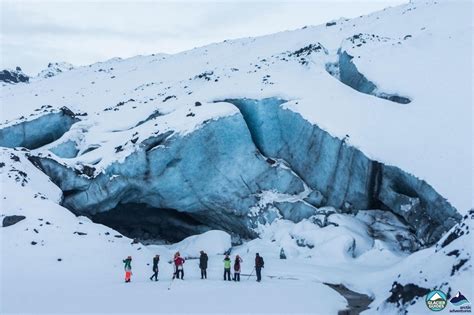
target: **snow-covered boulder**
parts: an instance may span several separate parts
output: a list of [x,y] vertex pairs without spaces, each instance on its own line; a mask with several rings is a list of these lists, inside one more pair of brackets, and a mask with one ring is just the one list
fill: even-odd
[[231,243],[231,236],[227,233],[223,231],[216,230],[212,230],[199,235],[190,236],[186,238],[180,242],[172,245],[169,249],[179,251],[182,256],[187,257],[199,257],[200,252],[201,250],[210,255],[222,255],[230,250],[232,246]]
[[[395,253],[399,255],[405,255],[419,249],[421,245],[413,231],[401,221],[392,213],[378,210],[374,211],[365,210],[359,211],[357,215],[348,215],[336,213],[335,209],[327,208],[323,210],[326,214],[320,213],[296,223],[289,220],[278,220],[270,224],[260,227],[260,234],[267,247],[269,243],[275,243],[274,247],[253,249],[257,251],[262,251],[273,257],[277,257],[281,250],[278,246],[282,248],[289,259],[300,257],[310,258],[316,261],[323,261],[328,258],[333,262],[350,262],[354,259],[365,259],[364,256],[371,252],[384,251]],[[253,248],[252,242],[257,245],[262,240],[257,240],[249,243],[243,247]],[[322,220],[325,224],[319,224]]]

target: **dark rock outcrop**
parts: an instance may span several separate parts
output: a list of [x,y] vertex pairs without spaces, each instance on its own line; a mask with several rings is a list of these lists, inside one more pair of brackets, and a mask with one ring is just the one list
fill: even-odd
[[411,302],[417,298],[423,297],[432,290],[430,289],[421,287],[415,284],[410,283],[403,285],[397,282],[394,282],[391,290],[390,291],[391,295],[387,300],[388,303],[396,304],[397,307],[402,307],[402,306]]
[[3,218],[2,225],[3,227],[7,227],[15,224],[25,219],[26,217],[22,215],[9,215],[11,216],[6,216]]
[[28,83],[30,78],[25,74],[23,73],[21,68],[17,66],[15,70],[6,69],[1,71],[0,72],[0,82],[11,83],[9,84],[22,83]]

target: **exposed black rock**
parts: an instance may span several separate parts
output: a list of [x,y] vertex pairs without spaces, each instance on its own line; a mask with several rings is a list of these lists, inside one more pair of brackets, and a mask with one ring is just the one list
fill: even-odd
[[163,102],[165,102],[173,98],[175,99],[178,98],[174,95],[169,95],[171,96],[167,96],[164,100],[163,98]]
[[392,288],[390,291],[391,295],[387,300],[387,302],[395,304],[398,308],[406,304],[412,302],[415,298],[423,297],[432,290],[429,288],[424,288],[412,283],[407,284],[403,285],[395,281],[392,286]]
[[301,48],[295,51],[288,54],[288,56],[292,57],[292,56],[296,57],[307,56],[311,55],[314,52],[325,51],[325,48],[319,43],[314,43],[316,44],[311,44],[307,46]]
[[145,119],[137,123],[135,126],[136,127],[141,125],[160,116],[162,116],[162,113],[158,110],[156,110]]
[[212,78],[214,74],[214,72],[212,71],[206,71],[202,73],[195,76],[194,79],[205,79],[206,81],[210,81]]
[[451,276],[455,276],[453,275],[462,268],[469,260],[470,259],[461,259],[454,265],[453,266],[451,272]]
[[459,238],[460,236],[464,235],[467,230],[467,226],[465,225],[459,225],[446,236],[445,236],[444,240],[442,240],[441,244],[438,245],[442,248],[443,248],[447,246],[455,240]]
[[5,216],[3,219],[2,225],[3,227],[7,227],[15,224],[25,219],[26,217],[22,215],[8,215],[10,216]]
[[22,71],[20,67],[16,67],[16,69],[15,70],[11,70],[7,69],[0,71],[0,82],[10,83],[11,84],[20,83],[25,82],[23,83],[28,83],[30,78],[25,74]]

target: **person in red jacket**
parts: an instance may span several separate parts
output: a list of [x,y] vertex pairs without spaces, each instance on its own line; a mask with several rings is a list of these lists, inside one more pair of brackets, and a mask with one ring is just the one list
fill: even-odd
[[174,257],[175,271],[173,278],[174,279],[175,277],[179,279],[179,275],[181,274],[181,280],[183,280],[184,274],[183,264],[185,263],[185,260],[181,257],[179,252],[177,252]]
[[238,254],[235,259],[234,266],[234,276],[233,280],[241,282],[240,281],[241,264],[243,261]]

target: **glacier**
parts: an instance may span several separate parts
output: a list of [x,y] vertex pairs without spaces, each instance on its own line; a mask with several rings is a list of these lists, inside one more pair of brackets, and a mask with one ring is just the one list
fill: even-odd
[[[197,231],[203,232],[203,226],[227,231],[245,239],[257,236],[253,230],[259,224],[274,221],[270,217],[251,218],[249,210],[259,202],[257,195],[265,190],[290,195],[297,195],[304,191],[306,185],[310,190],[307,194],[318,195],[317,202],[307,203],[304,196],[297,202],[275,202],[274,206],[283,218],[298,222],[317,213],[317,207],[330,206],[347,213],[363,209],[386,209],[402,217],[416,232],[419,239],[426,245],[432,245],[461,218],[460,214],[426,182],[397,168],[368,158],[360,151],[305,120],[299,114],[284,108],[286,101],[278,98],[261,99],[230,99],[222,100],[236,106],[241,113],[206,122],[201,128],[183,137],[170,131],[156,135],[141,142],[138,150],[126,157],[124,161],[112,163],[99,174],[94,174],[94,165],[83,165],[81,170],[69,168],[48,157],[32,156],[31,160],[43,170],[64,192],[63,205],[78,215],[94,215],[120,207],[124,212],[128,204],[141,204],[146,208],[150,207],[158,211],[172,209],[185,214],[196,220]],[[130,206],[128,211],[136,211],[137,207]],[[299,135],[298,139],[292,138],[295,133]],[[190,231],[186,236],[193,235]]]

